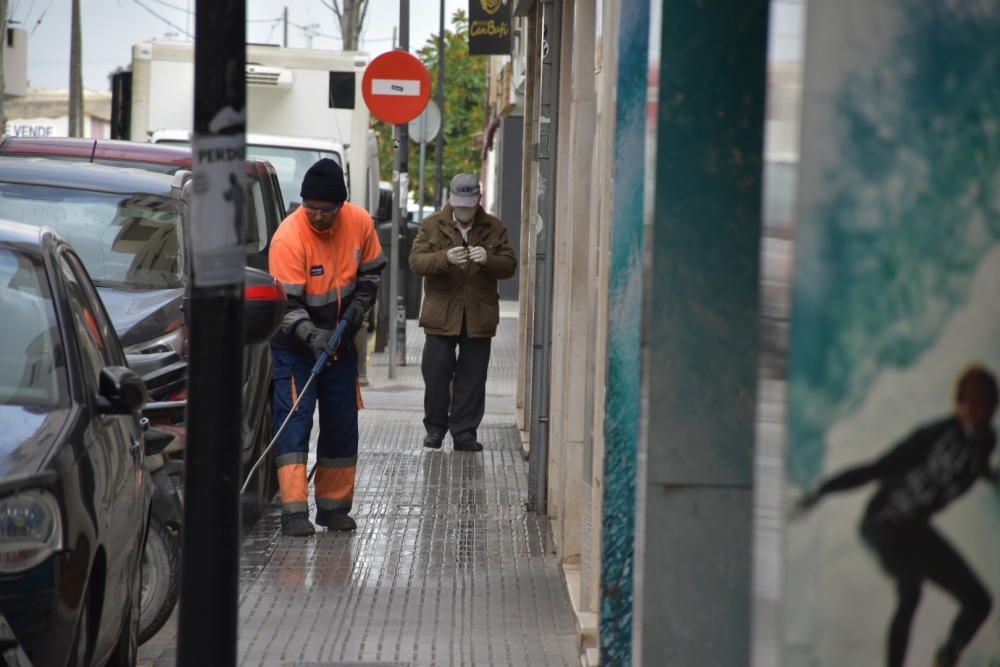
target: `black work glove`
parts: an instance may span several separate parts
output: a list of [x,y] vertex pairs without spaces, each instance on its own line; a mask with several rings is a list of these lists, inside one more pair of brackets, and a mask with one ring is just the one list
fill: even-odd
[[315,359],[318,359],[323,353],[327,351],[326,346],[332,333],[330,330],[317,327],[310,321],[305,321],[294,330],[296,334],[311,350]]
[[344,311],[340,320],[348,322],[346,334],[347,338],[353,338],[362,325],[365,312],[361,304],[356,301],[352,301]]

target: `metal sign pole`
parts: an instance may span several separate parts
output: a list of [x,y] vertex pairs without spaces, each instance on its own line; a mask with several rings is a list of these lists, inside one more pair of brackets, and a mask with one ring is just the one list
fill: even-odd
[[390,259],[388,310],[389,359],[388,363],[389,379],[396,379],[396,365],[406,365],[406,315],[404,305],[405,284],[409,274],[401,272],[402,260],[400,235],[407,232],[406,211],[409,188],[408,152],[409,146],[409,123],[418,117],[427,106],[431,92],[430,75],[420,59],[408,52],[409,40],[409,0],[400,0],[400,48],[377,56],[367,67],[362,82],[362,93],[373,115],[394,127],[393,211],[389,245]]
[[418,203],[419,208],[418,213],[418,223],[422,223],[423,218],[425,174],[427,135],[427,111],[425,110],[419,118],[419,134],[420,150],[419,154]]
[[185,501],[177,664],[235,667],[237,660],[241,447],[243,350],[243,292],[246,218],[245,71],[245,0],[196,2],[193,163],[189,241],[191,283],[187,323],[190,333],[190,362],[185,475]]
[[435,163],[435,200],[434,205],[436,210],[443,208],[445,202],[444,191],[445,186],[443,169],[444,161],[444,137],[443,124],[445,112],[444,94],[445,90],[445,0],[440,0],[439,28],[438,41],[438,77],[437,100],[441,118],[441,129],[436,139]]
[[[398,256],[399,246],[399,236],[408,232],[406,213],[409,185],[409,171],[408,167],[409,149],[409,128],[407,122],[397,126],[397,133],[399,144],[397,152],[397,169],[399,176],[399,188],[397,206],[400,224],[394,224],[393,249],[396,265],[394,276],[397,286],[395,299],[391,305],[395,307],[393,335],[398,340],[395,349],[395,362],[400,365],[406,365],[406,321],[403,282],[403,277]],[[400,16],[399,49],[408,52],[410,27],[409,22],[410,9],[408,0],[400,0]]]
[[397,334],[397,318],[396,305],[399,293],[399,231],[401,214],[400,205],[401,183],[401,168],[400,125],[395,125],[394,130],[394,137],[393,142],[394,148],[393,195],[390,241],[390,275],[388,300],[389,304],[388,377],[391,381],[396,378],[396,362],[398,341]]

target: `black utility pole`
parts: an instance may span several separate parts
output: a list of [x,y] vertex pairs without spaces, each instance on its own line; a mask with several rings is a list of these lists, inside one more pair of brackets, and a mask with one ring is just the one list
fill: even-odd
[[187,316],[191,342],[185,478],[185,508],[177,665],[236,666],[237,657],[238,589],[240,521],[239,494],[241,471],[241,389],[242,385],[244,240],[246,224],[245,117],[245,0],[196,1],[195,28],[195,57],[192,216],[189,235],[192,266],[190,301]]
[[[396,377],[396,365],[406,365],[406,321],[402,272],[400,265],[400,234],[408,232],[405,218],[408,195],[409,176],[408,171],[409,135],[407,122],[395,126],[394,139],[394,175],[393,192],[394,200],[390,254],[390,317],[389,362],[388,373],[390,380]],[[400,0],[399,37],[399,50],[409,51],[409,0]]]
[[438,77],[437,100],[441,118],[441,129],[436,139],[436,163],[435,186],[435,199],[438,209],[443,208],[445,201],[443,194],[444,184],[444,175],[443,168],[444,154],[445,82],[445,0],[440,0],[439,34],[438,43]]

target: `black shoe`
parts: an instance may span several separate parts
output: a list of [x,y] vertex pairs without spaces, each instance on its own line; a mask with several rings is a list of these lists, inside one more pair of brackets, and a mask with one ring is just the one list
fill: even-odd
[[441,448],[444,436],[434,433],[428,432],[423,441],[423,446],[432,449],[439,449]]
[[315,535],[315,529],[313,525],[309,520],[307,512],[295,512],[281,514],[281,522],[282,534],[286,536],[299,537],[305,537]]
[[454,451],[481,452],[483,449],[483,445],[473,438],[460,440],[454,443]]
[[316,520],[316,524],[327,528],[332,531],[351,531],[356,530],[356,523],[353,518],[348,515],[346,511],[340,510],[321,510],[317,510]]

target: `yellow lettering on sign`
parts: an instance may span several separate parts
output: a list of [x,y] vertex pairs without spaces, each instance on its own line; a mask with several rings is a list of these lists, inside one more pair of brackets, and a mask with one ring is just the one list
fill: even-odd
[[506,22],[499,22],[493,19],[486,21],[472,21],[470,27],[470,37],[505,37],[509,35],[510,31],[510,25]]

